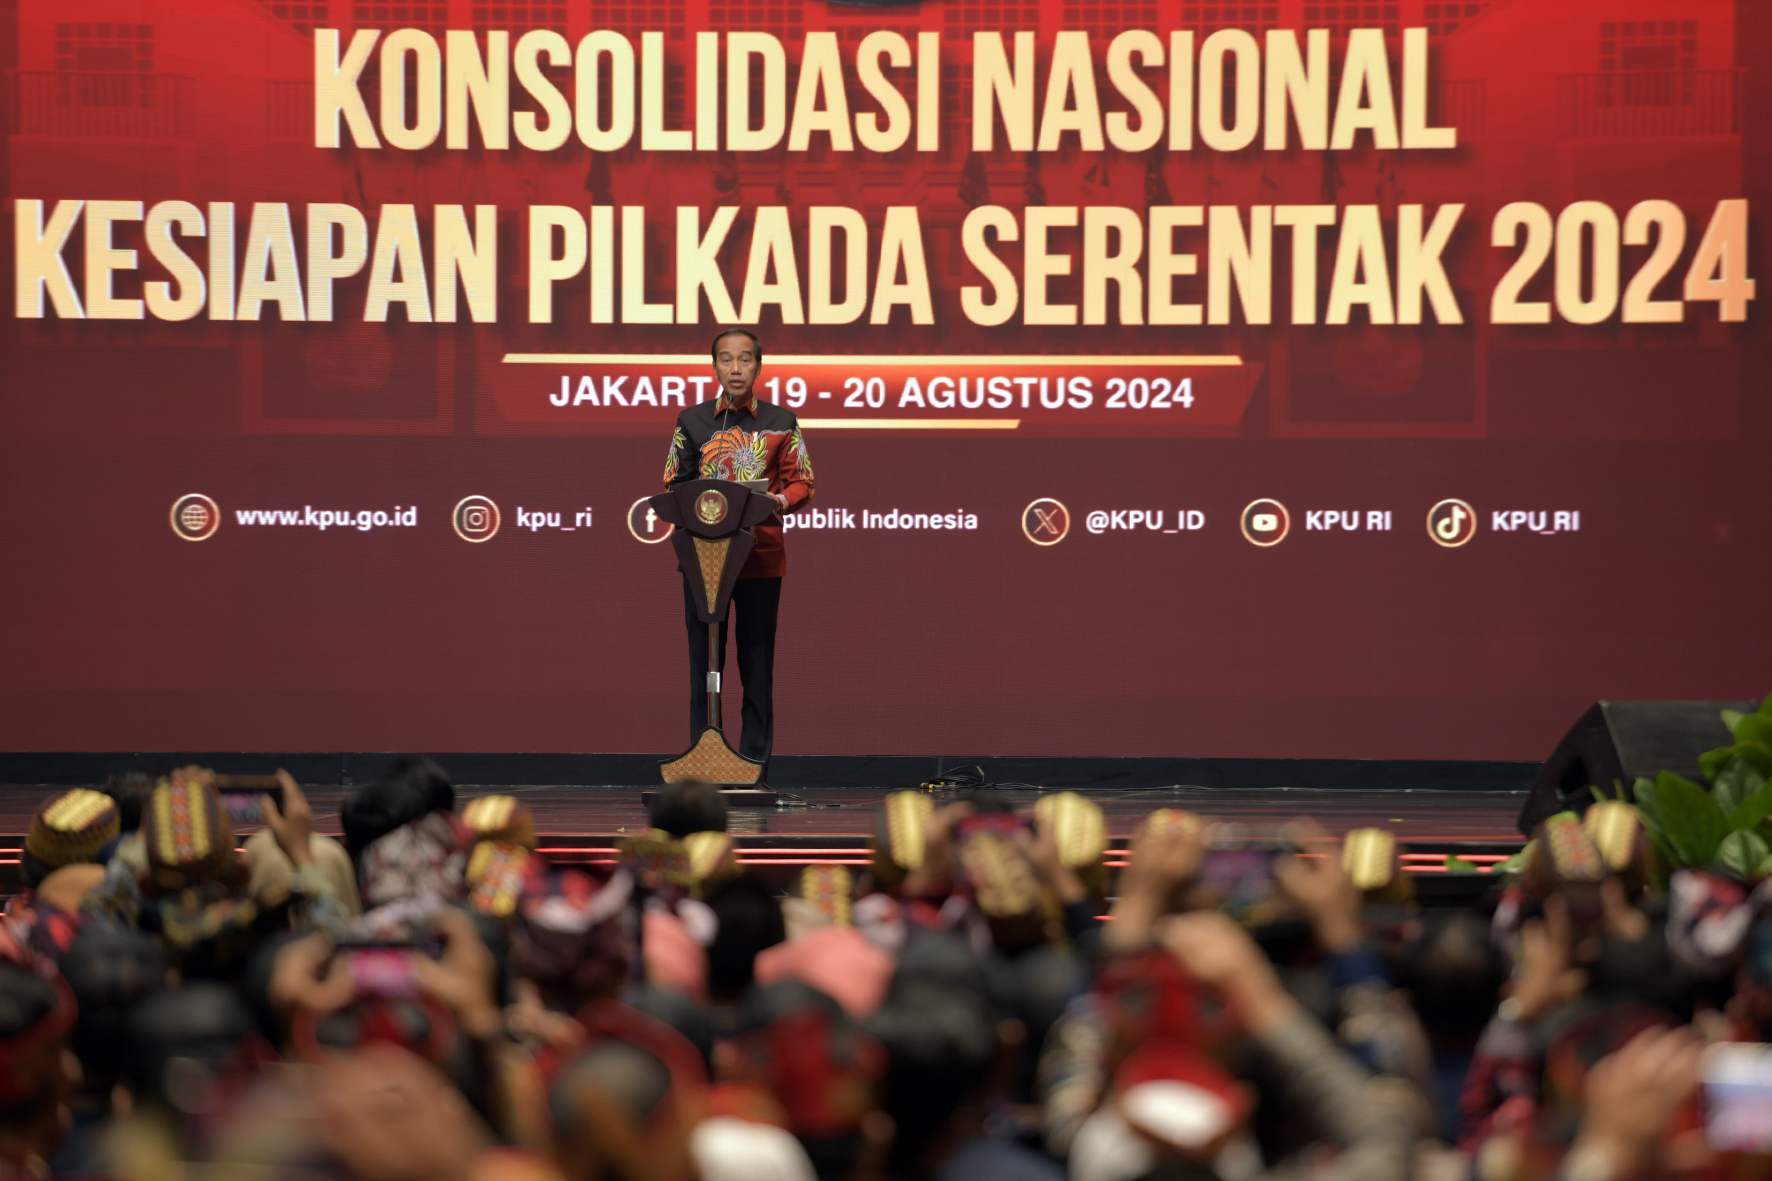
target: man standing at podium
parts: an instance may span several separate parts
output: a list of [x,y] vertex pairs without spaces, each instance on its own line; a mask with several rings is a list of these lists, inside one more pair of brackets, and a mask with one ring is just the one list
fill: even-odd
[[[775,403],[758,403],[753,390],[764,355],[758,336],[746,329],[729,329],[714,338],[712,353],[718,397],[685,409],[677,418],[664,473],[665,488],[697,478],[755,482],[750,487],[773,496],[781,513],[793,511],[813,497],[814,477],[796,415]],[[755,545],[735,584],[731,601],[737,612],[737,664],[743,690],[741,756],[766,765],[773,745],[772,677],[777,616],[786,564],[782,523],[775,517],[754,528]],[[698,620],[692,588],[685,577],[684,590],[689,647],[691,744],[698,740],[707,724],[708,627]],[[723,663],[727,628],[722,621],[718,640]]]

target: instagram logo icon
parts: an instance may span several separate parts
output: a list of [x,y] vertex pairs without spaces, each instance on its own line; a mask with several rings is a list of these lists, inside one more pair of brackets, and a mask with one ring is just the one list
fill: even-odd
[[498,506],[488,496],[472,495],[462,499],[455,507],[452,514],[452,524],[457,533],[463,540],[473,543],[489,541],[499,531],[501,516]]

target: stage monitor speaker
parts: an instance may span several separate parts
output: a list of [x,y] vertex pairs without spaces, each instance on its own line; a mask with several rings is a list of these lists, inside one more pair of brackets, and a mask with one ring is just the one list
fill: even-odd
[[1590,785],[1611,795],[1614,782],[1623,782],[1628,794],[1638,776],[1652,777],[1665,769],[1702,783],[1697,757],[1703,752],[1735,741],[1719,715],[1724,708],[1752,712],[1757,704],[1745,701],[1634,702],[1630,701],[1599,701],[1574,724],[1542,766],[1518,819],[1519,830],[1529,836],[1540,821],[1562,810],[1584,811],[1593,798]]

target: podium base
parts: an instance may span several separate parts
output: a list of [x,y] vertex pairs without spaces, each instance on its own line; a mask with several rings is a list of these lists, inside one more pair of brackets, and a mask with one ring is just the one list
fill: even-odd
[[730,748],[721,730],[708,727],[689,750],[678,756],[660,762],[661,777],[665,783],[693,781],[735,785],[755,785],[761,778],[763,765],[744,757]]

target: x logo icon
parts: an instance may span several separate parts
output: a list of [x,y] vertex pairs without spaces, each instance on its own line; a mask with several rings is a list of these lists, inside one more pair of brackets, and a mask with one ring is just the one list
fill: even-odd
[[1070,530],[1071,521],[1068,508],[1061,502],[1049,497],[1041,497],[1030,503],[1022,512],[1021,527],[1025,537],[1035,544],[1042,547],[1055,545],[1064,539]]

